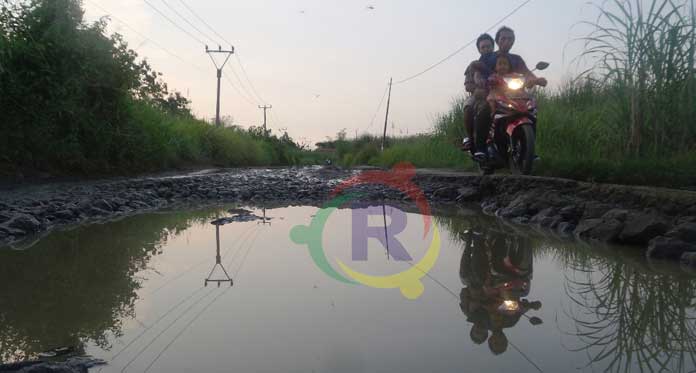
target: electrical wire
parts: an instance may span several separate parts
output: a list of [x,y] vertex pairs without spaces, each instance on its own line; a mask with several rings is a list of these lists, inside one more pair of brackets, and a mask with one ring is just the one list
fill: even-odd
[[389,86],[387,85],[385,88],[384,92],[377,108],[366,130],[369,130],[372,126],[374,123],[374,121],[382,106],[386,97],[388,90]]
[[226,43],[231,46],[233,44],[228,41],[213,28],[201,17],[188,5],[187,5],[185,1],[181,0],[178,1],[195,17],[217,36]]
[[[251,96],[253,101],[257,100],[262,103],[267,103],[260,94],[251,80],[244,66],[238,53],[235,53],[235,58],[241,69],[242,74],[245,78],[252,92],[251,93],[246,89],[245,85],[240,78],[239,78],[234,70],[233,71],[242,90],[246,92],[248,96]],[[183,0],[178,1],[197,19],[209,30],[229,45],[233,44],[219,33],[202,17],[190,6]]]
[[198,299],[188,307],[176,318],[170,323],[158,334],[145,345],[120,371],[122,373],[136,360],[155,342],[179,320],[190,312],[190,310],[198,304],[204,299],[208,297],[216,289],[214,288],[208,292]]
[[168,16],[161,11],[147,0],[143,0],[146,4],[154,10],[169,22],[181,31],[188,35],[188,36],[202,45],[206,45],[206,43],[182,27]]
[[107,13],[108,17],[113,19],[129,29],[145,40],[166,53],[182,62],[191,66],[202,72],[207,72],[204,68],[184,59],[180,56],[166,48],[156,41],[151,39],[147,36],[136,29],[121,19],[113,15],[109,11],[99,4],[92,0],[85,0],[103,11]]
[[[157,355],[153,360],[146,368],[143,372],[148,372],[151,368],[159,359],[178,339],[188,328],[204,314],[207,309],[217,302],[217,300],[227,293],[230,288],[227,288],[215,297],[198,312],[175,336]],[[257,239],[262,229],[257,229],[256,234],[247,247],[246,252],[237,270],[233,276],[237,277],[245,263],[247,258]],[[230,262],[231,265],[235,258],[234,256]]]
[[[410,264],[412,268],[415,268],[423,273],[427,277],[438,285],[452,296],[458,302],[460,301],[460,297],[455,292],[450,289],[443,283],[426,271],[425,271],[420,268],[410,260],[405,260]],[[527,361],[539,371],[543,373],[543,370],[522,351],[511,341],[509,340],[509,344]]]
[[152,367],[159,359],[178,339],[207,309],[211,306],[221,297],[229,291],[229,286],[214,298],[202,309],[196,314],[194,318],[187,323],[165,347],[164,349],[160,351],[150,364],[145,368],[144,372],[148,372]]
[[[208,259],[204,259],[182,271],[178,275],[171,279],[167,281],[163,284],[148,294],[152,296],[164,288],[173,283],[197,267],[204,263],[208,262]],[[254,226],[251,226],[241,234],[237,236],[235,240],[231,244],[222,256],[224,259],[226,256],[239,241],[240,245],[237,246],[237,251],[241,248],[241,244],[243,244],[251,235],[251,234],[242,240],[242,236],[243,237],[253,230]]]
[[145,333],[151,329],[172,312],[178,308],[183,304],[194,296],[204,288],[198,288],[178,303],[173,307],[163,314],[153,323],[149,326],[145,328],[133,339],[109,359],[109,361],[113,361],[118,358],[121,354],[142,337]]
[[[140,339],[145,333],[151,329],[172,312],[178,308],[197,293],[204,288],[198,288],[191,293],[178,303],[163,314],[153,323],[147,327],[125,346],[110,358],[110,362],[114,360],[119,356],[134,343]],[[238,243],[236,251],[233,255],[233,259],[241,250],[245,242],[258,230],[258,226],[251,226],[236,238],[222,256],[224,258],[232,249],[234,245]],[[185,274],[202,263],[206,262],[208,260],[204,260],[182,272]],[[166,284],[154,290],[151,294],[155,293],[163,287],[167,285]],[[182,276],[181,275],[173,280],[167,282],[168,285]],[[136,303],[142,300],[141,298]],[[257,227],[256,231],[253,230]]]
[[[398,85],[407,82],[420,76],[430,71],[445,62],[476,42],[477,39],[473,39],[473,40],[467,43],[444,58],[420,72],[398,81],[393,84]],[[489,32],[509,18],[533,0],[526,0],[520,5],[514,9],[509,13],[486,30],[485,32]]]
[[242,73],[246,79],[252,91],[261,102],[263,103],[267,102],[261,96],[256,89],[249,77],[243,65],[239,56],[239,54],[235,54],[235,57],[241,69]]
[[223,74],[227,82],[241,97],[251,105],[253,106],[257,106],[257,103],[256,103],[251,99],[242,93],[240,89],[234,84],[232,82],[227,75]]
[[216,44],[220,45],[222,43],[218,43],[215,39],[210,37],[210,36],[203,32],[180,13],[177,10],[164,0],[161,0],[162,3],[181,19],[185,22],[204,37],[210,41],[213,41],[214,44]]

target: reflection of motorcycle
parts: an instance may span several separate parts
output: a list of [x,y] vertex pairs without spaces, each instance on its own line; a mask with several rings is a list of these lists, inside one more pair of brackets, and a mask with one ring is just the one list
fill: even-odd
[[499,354],[507,350],[507,339],[502,330],[515,326],[521,317],[527,317],[534,326],[543,322],[537,317],[530,317],[525,314],[531,310],[541,309],[541,302],[524,299],[530,293],[533,268],[532,252],[525,238],[514,237],[491,230],[470,229],[464,236],[465,247],[460,266],[460,276],[464,285],[460,295],[460,308],[472,325],[470,336],[473,341],[478,344],[488,340],[489,347],[494,354]]
[[[493,173],[495,168],[509,167],[513,173],[527,175],[531,173],[533,164],[536,157],[535,146],[537,115],[537,103],[533,96],[525,89],[528,85],[528,79],[523,74],[510,74],[503,78],[505,86],[501,93],[495,95],[495,110],[491,132],[488,159],[473,159],[478,162],[482,173],[487,174]],[[534,70],[544,70],[550,65],[545,62],[539,62]]]

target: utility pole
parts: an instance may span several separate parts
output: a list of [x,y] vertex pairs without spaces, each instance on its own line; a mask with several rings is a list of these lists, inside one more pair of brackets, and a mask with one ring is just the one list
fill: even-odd
[[259,109],[263,109],[264,117],[263,123],[264,135],[267,135],[267,117],[266,113],[267,109],[271,109],[272,107],[272,105],[262,105],[264,106],[259,105],[258,107]]
[[389,86],[389,90],[387,103],[385,121],[384,125],[383,136],[381,144],[381,150],[383,153],[386,140],[386,135],[388,119],[389,115],[390,101],[392,85],[392,78],[390,78]]
[[[218,46],[218,50],[211,49],[210,50],[206,44],[205,49],[206,53],[208,54],[216,68],[217,72],[217,89],[216,112],[216,118],[215,120],[216,126],[220,126],[220,90],[221,84],[222,70],[232,54],[234,53],[234,47],[230,45],[230,50],[222,50],[221,46]],[[213,57],[213,53],[223,53],[227,55],[223,63],[219,66]]]

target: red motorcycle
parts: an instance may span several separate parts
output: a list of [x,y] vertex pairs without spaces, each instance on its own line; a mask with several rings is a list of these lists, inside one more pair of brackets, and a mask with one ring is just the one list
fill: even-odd
[[[537,115],[537,102],[531,93],[526,89],[530,87],[527,78],[521,74],[508,74],[503,79],[505,86],[495,97],[495,111],[488,144],[488,157],[484,159],[474,158],[483,174],[492,174],[496,168],[509,167],[513,174],[520,174],[527,175],[531,174],[533,163],[537,157],[535,151],[535,146]],[[550,64],[545,62],[539,62],[534,70],[545,70]]]

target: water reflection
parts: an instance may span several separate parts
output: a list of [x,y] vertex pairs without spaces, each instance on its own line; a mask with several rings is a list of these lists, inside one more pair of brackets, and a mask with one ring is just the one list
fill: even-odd
[[[222,265],[220,250],[220,226],[225,224],[222,219],[218,219],[210,223],[215,226],[216,244],[216,260],[209,274],[204,281],[204,286],[207,286],[209,282],[216,283],[219,288],[221,283],[229,282],[230,286],[233,286],[233,279],[229,275],[223,264]],[[218,268],[220,269],[216,275],[216,277],[212,277]],[[218,273],[221,271],[223,273]],[[224,277],[221,276],[224,274]]]
[[21,252],[0,247],[0,361],[6,362],[35,357],[38,353],[62,346],[69,346],[81,352],[87,340],[106,350],[114,338],[121,336],[122,321],[134,317],[134,305],[137,299],[136,293],[144,279],[135,274],[148,269],[150,260],[161,252],[161,248],[168,238],[186,230],[193,224],[207,222],[214,211],[142,215],[103,225],[94,225],[73,230],[54,233],[31,248]]
[[[688,371],[696,366],[696,322],[695,317],[696,281],[673,266],[662,271],[650,266],[640,254],[570,244],[476,214],[436,219],[451,240],[432,276],[457,293],[457,268],[463,285],[459,293],[460,313],[448,298],[447,312],[426,322],[438,332],[426,335],[445,351],[447,330],[492,352],[479,358],[487,364],[503,364],[516,358],[514,341],[544,369],[556,360],[573,359],[573,368],[602,371]],[[219,214],[230,215],[233,211],[211,210],[146,215],[54,234],[27,251],[0,250],[0,359],[5,362],[20,359],[60,346],[74,346],[78,352],[95,345],[108,351],[122,335],[123,324],[134,317],[137,293],[148,276],[156,277],[161,257],[151,261],[166,245],[168,255],[177,256],[168,240],[195,225],[202,225],[206,241],[211,238],[210,221]],[[248,287],[236,287],[234,303],[240,320],[226,320],[225,327],[243,330],[251,337],[268,344],[257,349],[272,350],[276,332],[285,328],[288,336],[312,334],[286,324],[306,325],[307,330],[321,329],[309,351],[349,334],[349,330],[370,336],[364,325],[389,325],[389,318],[372,323],[376,307],[385,307],[392,312],[399,312],[408,326],[423,322],[422,314],[415,312],[433,305],[422,302],[401,303],[384,298],[368,298],[357,288],[345,287],[315,276],[315,269],[306,257],[285,249],[289,218],[306,219],[313,210],[270,210],[269,215],[280,215],[272,227],[266,226],[272,250],[258,250],[258,258],[257,277],[249,277]],[[215,265],[228,263],[225,253],[233,253],[226,268],[234,278],[246,261],[252,244],[263,227],[253,223],[239,236],[237,252],[225,246],[220,258],[220,243],[217,239]],[[156,322],[125,337],[115,356],[126,349],[121,362],[137,358],[138,338],[149,340],[158,333]],[[158,298],[149,318],[159,320],[172,308],[192,304],[204,307],[195,297],[185,298],[184,290],[171,291],[169,304]],[[212,265],[212,244],[208,244],[203,258],[189,251],[185,259]],[[534,344],[552,352],[548,355],[520,343],[522,333],[534,334]],[[218,342],[229,342],[230,351],[242,351],[245,341],[218,335]],[[199,281],[209,272],[206,267],[195,280],[197,295],[218,294],[216,289],[203,290]],[[270,221],[270,217],[255,217],[247,211],[247,216],[239,222]],[[406,350],[416,342],[404,337],[394,344]],[[275,355],[297,352],[284,343],[275,350]],[[334,329],[336,312],[350,328]],[[272,304],[276,307],[249,307],[246,312],[239,309],[246,304]],[[442,358],[455,362],[461,360],[460,351]],[[229,238],[225,228],[218,225],[216,237]],[[369,312],[351,308],[358,298]],[[256,366],[258,356],[251,354],[247,371]],[[331,303],[329,317],[322,312],[321,303]],[[155,282],[150,296],[163,288]],[[245,356],[255,351],[253,346],[244,350]],[[205,331],[213,334],[220,326],[209,328]],[[173,313],[171,325],[179,327]],[[357,352],[345,357],[357,359]],[[260,289],[275,295],[267,297]],[[461,323],[463,314],[469,324]]]
[[585,351],[590,359],[587,366],[598,364],[606,367],[605,371],[628,371],[631,366],[639,366],[642,371],[686,371],[696,366],[696,323],[694,307],[696,288],[693,278],[672,273],[657,273],[646,266],[643,261],[621,260],[607,260],[587,252],[577,251],[573,253],[567,252],[563,259],[570,270],[566,282],[566,293],[572,301],[565,313],[574,321],[574,327],[567,333],[583,342],[574,351]]
[[475,224],[459,235],[463,242],[464,248],[460,265],[460,276],[463,286],[460,295],[460,308],[472,325],[470,332],[471,340],[478,345],[487,341],[490,351],[497,355],[506,351],[508,347],[508,340],[503,329],[514,327],[524,315],[535,325],[542,323],[539,317],[530,317],[526,315],[529,311],[541,309],[541,301],[531,301],[525,298],[530,294],[533,266],[533,259],[531,241],[524,237],[516,237],[506,231],[479,224]]

